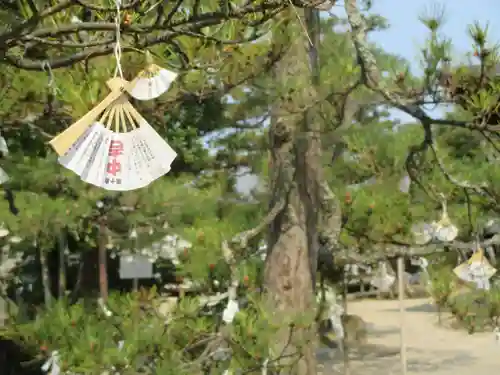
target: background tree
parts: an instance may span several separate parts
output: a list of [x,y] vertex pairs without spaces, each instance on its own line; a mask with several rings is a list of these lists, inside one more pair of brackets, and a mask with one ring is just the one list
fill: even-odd
[[[164,336],[154,336],[154,345],[145,344],[140,336],[109,335],[117,326],[145,333],[152,327],[158,333],[161,323],[147,313],[139,316],[155,323],[146,329],[127,315],[142,297],[149,304],[153,298],[137,295],[133,302],[110,298],[119,316],[111,323],[91,315],[73,334],[78,335],[91,326],[73,351],[65,353],[68,368],[90,372],[124,365],[115,344],[125,338],[135,371],[144,367],[144,358],[157,358],[157,351],[165,353],[160,366],[191,373],[212,365],[211,344],[229,348],[233,356],[221,364],[225,368],[254,370],[270,357],[270,366],[288,364],[275,353],[282,351],[269,341],[279,336],[283,348],[287,333],[292,333],[292,345],[285,347],[293,359],[303,354],[294,373],[314,373],[313,342],[315,263],[318,241],[336,258],[346,257],[343,246],[381,254],[380,248],[392,243],[408,249],[412,243],[411,225],[439,213],[438,195],[444,193],[450,205],[450,214],[461,230],[461,238],[449,246],[472,240],[476,217],[495,212],[497,193],[490,182],[496,177],[494,168],[485,168],[484,160],[496,154],[496,141],[490,134],[495,128],[489,123],[495,87],[480,85],[474,93],[459,91],[462,70],[450,64],[448,41],[438,34],[438,18],[424,18],[431,31],[424,58],[427,67],[424,78],[410,76],[405,62],[366,42],[366,33],[384,25],[382,18],[366,13],[356,1],[345,1],[350,32],[338,31],[345,21],[334,17],[321,22],[321,71],[317,77],[308,38],[317,47],[313,14],[300,8],[316,5],[296,2],[247,3],[227,5],[180,1],[148,9],[148,2],[121,4],[127,15],[122,21],[123,43],[128,55],[122,60],[130,79],[142,65],[143,51],[149,47],[160,65],[173,67],[183,74],[167,96],[150,104],[133,103],[180,154],[171,174],[145,190],[122,194],[109,194],[83,184],[71,174],[61,169],[44,143],[99,100],[104,80],[113,74],[105,55],[113,52],[114,4],[88,5],[77,0],[38,10],[25,3],[8,4],[9,23],[0,38],[4,46],[6,67],[1,74],[5,90],[1,108],[2,128],[13,153],[4,165],[12,179],[10,186],[16,193],[20,215],[12,216],[5,201],[2,208],[4,225],[22,240],[11,248],[38,253],[40,258],[51,253],[62,232],[76,239],[71,251],[96,254],[98,228],[95,222],[104,215],[96,206],[107,206],[106,242],[110,247],[125,249],[135,246],[128,236],[132,229],[139,231],[141,244],[151,243],[167,232],[178,234],[192,242],[175,269],[176,282],[194,281],[202,294],[224,291],[239,281],[239,292],[247,301],[231,329],[222,329],[203,314],[219,314],[224,304],[206,307],[198,297],[185,299],[166,332],[175,339],[165,343]],[[61,332],[73,323],[61,311],[81,316],[80,307],[57,304],[43,315],[44,325],[35,327],[29,323],[8,336],[25,343],[31,354],[38,354],[55,326]],[[257,172],[265,188],[242,198],[234,188],[235,178],[243,171]],[[447,117],[433,119],[424,110],[425,103],[452,101],[465,107]],[[418,123],[397,126],[386,118],[386,107],[395,107],[412,115]],[[264,230],[271,223],[265,268],[255,255]],[[48,343],[50,350],[63,347],[74,338],[68,334]],[[278,325],[269,313],[276,309],[292,314]],[[408,193],[399,191],[399,183],[407,173],[413,181]],[[484,38],[477,27],[471,31],[480,51],[484,51]],[[349,190],[353,201],[341,208],[337,198]],[[263,306],[255,288],[263,282],[268,294]],[[229,245],[238,267],[226,259],[221,244]],[[180,325],[188,325],[196,342],[186,342]],[[479,133],[472,143],[458,137],[473,129]],[[85,353],[99,342],[98,355],[87,361]],[[477,52],[481,67],[495,55]],[[29,71],[46,69],[44,75]]]

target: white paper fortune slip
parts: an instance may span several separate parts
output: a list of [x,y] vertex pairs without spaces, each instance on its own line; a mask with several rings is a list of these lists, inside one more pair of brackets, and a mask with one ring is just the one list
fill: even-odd
[[[9,154],[7,143],[4,137],[0,135],[0,156],[5,156]],[[0,185],[4,184],[5,183],[9,180],[9,177],[7,173],[1,168],[0,169]]]
[[489,279],[498,271],[491,265],[485,256],[482,249],[478,249],[467,261],[456,267],[453,271],[459,278],[467,282],[475,283],[478,289],[483,289],[488,290],[490,287]]
[[[150,100],[158,97],[167,91],[175,79],[177,78],[178,74],[158,66],[151,61],[149,61],[148,67],[139,73],[134,85],[129,91],[130,95],[139,100]],[[147,58],[151,60],[151,55],[147,51]]]
[[390,275],[387,271],[387,266],[385,262],[380,262],[379,269],[377,273],[370,282],[371,285],[377,289],[383,292],[388,292],[394,283],[396,279],[394,275]]

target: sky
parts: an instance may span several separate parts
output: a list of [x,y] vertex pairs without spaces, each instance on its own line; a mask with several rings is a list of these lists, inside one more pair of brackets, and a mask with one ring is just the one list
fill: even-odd
[[491,42],[500,42],[500,24],[496,23],[500,9],[500,1],[496,0],[443,0],[439,1],[425,0],[374,0],[373,12],[381,15],[387,18],[391,27],[387,30],[373,34],[372,40],[379,43],[388,51],[402,56],[411,61],[418,57],[418,49],[423,43],[427,34],[426,29],[421,23],[418,18],[421,13],[427,14],[435,8],[444,9],[444,20],[442,33],[451,38],[457,55],[471,50],[471,43],[467,35],[468,26],[477,20],[483,25],[489,22],[489,30]]
[[[381,15],[388,19],[390,28],[384,31],[373,33],[370,39],[380,45],[388,52],[399,55],[410,62],[413,73],[421,72],[419,64],[419,49],[423,46],[428,35],[428,30],[419,20],[420,15],[436,14],[435,10],[442,10],[444,14],[444,20],[442,26],[441,33],[452,40],[452,62],[466,61],[466,54],[473,52],[472,42],[468,35],[468,26],[477,21],[482,26],[488,25],[488,39],[492,45],[500,42],[500,24],[497,20],[500,13],[500,0],[443,0],[439,1],[425,0],[373,0],[373,12]],[[396,111],[392,114],[403,122],[411,117]]]
[[[500,22],[496,22],[500,15],[500,0],[443,0],[439,1],[425,0],[373,0],[373,12],[386,18],[390,26],[388,30],[373,33],[369,39],[380,45],[388,52],[396,54],[408,60],[414,73],[419,73],[419,50],[424,44],[428,31],[419,20],[420,15],[435,14],[435,10],[444,10],[444,20],[441,33],[452,39],[453,48],[452,60],[463,60],[465,55],[473,50],[472,43],[468,35],[468,26],[477,21],[483,26],[489,23],[488,38],[491,44],[500,43]],[[239,178],[236,188],[241,191],[247,191],[255,186],[256,180],[254,176]],[[392,115],[403,122],[408,121],[409,117],[395,110]],[[335,14],[344,15],[341,2],[334,9]]]

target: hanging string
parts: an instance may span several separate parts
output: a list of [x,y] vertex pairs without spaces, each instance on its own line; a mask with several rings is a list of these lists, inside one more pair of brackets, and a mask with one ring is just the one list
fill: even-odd
[[293,0],[288,0],[288,1],[294,12],[306,37],[310,45],[310,46],[314,46],[314,45],[310,36],[308,32],[307,28],[298,11],[294,5],[292,1]]
[[116,8],[115,24],[116,30],[116,40],[115,45],[114,52],[116,63],[116,67],[114,75],[115,77],[119,74],[122,79],[124,79],[121,64],[121,58],[122,52],[120,39],[121,41],[121,0],[115,0]]
[[49,62],[50,61],[46,60],[42,62],[42,68],[44,72],[47,72],[48,76],[48,81],[47,85],[50,90],[51,90],[53,95],[56,95],[59,91],[55,82],[55,80],[54,75]]

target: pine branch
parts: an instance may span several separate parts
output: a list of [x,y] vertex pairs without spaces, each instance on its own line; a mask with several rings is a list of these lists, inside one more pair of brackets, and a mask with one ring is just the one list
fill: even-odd
[[[75,0],[73,1],[86,9],[94,11],[103,12],[116,12],[116,7],[107,7],[89,4],[87,1],[79,0]],[[129,10],[134,8],[138,5],[140,4],[141,0],[133,0],[128,4],[124,4],[120,6],[121,11],[122,10]]]
[[485,190],[489,187],[485,182],[478,185],[473,184],[467,181],[460,181],[447,171],[445,166],[443,162],[440,158],[438,152],[438,147],[434,142],[430,144],[430,148],[434,156],[436,162],[440,170],[448,181],[454,185],[461,188],[473,190],[477,193],[483,195]]
[[391,105],[418,120],[423,124],[429,124],[442,125],[479,130],[495,130],[484,123],[476,124],[465,121],[460,121],[449,119],[439,119],[430,117],[418,104],[420,99],[410,98],[403,97],[383,87],[381,80],[381,74],[378,68],[376,59],[370,48],[367,38],[368,25],[357,5],[357,0],[345,0],[345,9],[351,29],[352,40],[356,51],[358,63],[361,69],[362,78],[365,85],[372,90],[379,94]]
[[[81,61],[112,54],[114,50],[115,23],[108,20],[104,22],[92,22],[84,20],[81,22],[69,24],[60,24],[50,27],[37,28],[46,19],[63,11],[68,12],[75,5],[89,12],[113,13],[115,8],[93,5],[86,0],[67,0],[57,5],[36,13],[30,18],[11,30],[0,34],[0,48],[6,63],[22,69],[42,71],[47,62],[54,69],[66,67]],[[144,49],[160,44],[174,44],[174,40],[181,36],[187,36],[205,41],[209,40],[220,45],[228,45],[244,43],[261,37],[256,33],[250,38],[240,38],[233,40],[224,40],[208,34],[202,30],[208,27],[221,25],[229,21],[239,21],[247,27],[257,29],[290,5],[290,0],[280,0],[268,1],[257,4],[250,2],[240,6],[232,6],[227,10],[200,12],[199,2],[188,2],[184,0],[177,0],[165,14],[165,5],[152,2],[151,6],[157,8],[157,16],[152,20],[145,18],[136,24],[122,23],[120,32],[125,39],[128,35],[134,38],[134,46],[124,46],[123,52],[129,52]],[[82,50],[65,56],[58,51],[58,57],[43,59],[32,59],[17,56],[13,51],[17,48],[26,49],[28,41],[30,48],[50,45],[55,48],[64,47]],[[106,40],[97,46],[95,38],[89,37],[89,43],[73,43],[63,39],[65,35],[72,34],[76,35],[81,32],[100,32],[99,39]],[[323,0],[309,2],[295,1],[294,5],[300,7],[320,7],[331,2]],[[135,0],[121,6],[122,10],[134,9],[143,2]],[[179,17],[179,8],[190,9],[183,17]]]
[[479,247],[485,249],[494,245],[500,245],[500,234],[499,234],[490,239],[478,242],[474,241],[467,242],[455,241],[444,244],[431,244],[419,246],[410,244],[393,244],[389,242],[382,243],[378,242],[375,249],[368,254],[363,254],[357,253],[355,249],[351,248],[345,248],[335,253],[335,260],[344,263],[374,263],[394,257],[407,256],[426,256],[453,250],[462,250],[471,251]]
[[234,254],[226,240],[222,242],[222,243],[222,248],[223,256],[230,269],[231,273],[231,281],[230,286],[228,290],[228,296],[229,300],[237,300],[237,288],[239,283],[236,271],[236,266]]
[[[187,36],[205,39],[209,36],[204,34],[200,30],[207,27],[220,25],[228,20],[240,20],[248,16],[262,14],[262,18],[255,22],[254,27],[261,25],[268,20],[267,12],[278,11],[284,8],[284,2],[268,2],[258,5],[251,5],[234,9],[228,14],[221,12],[206,12],[198,15],[198,17],[188,16],[180,20],[168,20],[159,24],[128,25],[122,24],[121,29],[122,36],[131,35],[136,38],[143,36],[134,46],[124,46],[123,52],[130,52],[160,44],[170,43],[179,36]],[[25,70],[42,70],[48,62],[53,69],[69,66],[81,61],[114,53],[114,41],[106,45],[88,48],[86,45],[81,52],[58,58],[45,60],[32,60],[9,55],[9,50],[15,47],[23,46],[26,40],[47,37],[53,42],[54,38],[60,39],[67,34],[74,34],[84,31],[103,31],[114,34],[116,27],[113,22],[81,22],[73,24],[59,25],[34,31],[23,23],[15,30],[0,36],[0,45],[5,44],[5,61],[12,65]],[[66,8],[61,6],[48,12],[40,13],[39,17],[33,20],[29,25],[36,27],[40,21],[52,14]],[[244,37],[240,40],[222,40],[211,37],[211,39],[221,44],[234,44],[244,42]],[[74,1],[69,1],[64,3],[68,9]],[[157,35],[149,36],[153,31],[160,31]]]
[[249,230],[243,232],[234,236],[231,242],[234,243],[238,243],[240,248],[247,248],[248,242],[257,236],[265,230],[277,216],[285,207],[285,200],[279,200],[274,206],[266,215],[257,226]]
[[0,34],[0,47],[6,44],[9,39],[12,39],[31,31],[35,29],[38,24],[45,19],[55,14],[66,10],[74,4],[74,0],[66,0],[62,1],[55,5],[46,9],[42,12],[36,13],[30,18],[19,25],[15,27],[11,30]]
[[332,255],[338,248],[339,242],[339,237],[342,227],[342,215],[340,203],[326,181],[323,181],[320,186],[321,189],[320,194],[320,203],[322,216],[321,221],[320,233],[321,241]]

